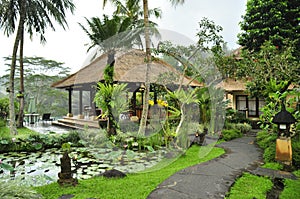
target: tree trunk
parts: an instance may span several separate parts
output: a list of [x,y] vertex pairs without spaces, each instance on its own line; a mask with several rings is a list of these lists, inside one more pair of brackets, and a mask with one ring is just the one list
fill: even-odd
[[[104,71],[104,76],[105,82],[107,85],[111,85],[113,87],[114,82],[113,80],[114,72],[115,56],[115,52],[114,50],[110,50],[108,53],[108,57],[107,64],[108,68]],[[108,135],[109,137],[117,134],[117,130],[116,132],[117,126],[116,121],[112,112],[112,106],[110,105],[112,98],[112,93],[110,93],[110,95],[107,100],[108,116],[108,130],[107,128]]]
[[16,64],[17,54],[18,49],[20,41],[22,36],[22,32],[24,28],[25,12],[25,0],[21,0],[19,1],[20,9],[20,18],[19,22],[16,36],[13,48],[12,59],[10,71],[9,86],[9,107],[10,117],[9,115],[10,123],[10,132],[12,135],[16,135],[17,133],[15,117],[15,108],[14,103],[15,99],[14,88],[14,80]]
[[151,56],[150,43],[151,43],[149,31],[149,20],[148,11],[148,0],[143,0],[144,18],[145,33],[145,37],[146,57],[146,67],[145,88],[143,100],[143,107],[140,125],[138,134],[143,135],[145,135],[147,122],[148,110],[149,105],[148,104],[150,92],[150,88],[149,75],[149,66],[151,62]]
[[24,31],[23,28],[21,32],[20,45],[20,52],[19,50],[20,55],[19,59],[20,69],[20,94],[23,96],[19,98],[20,102],[19,111],[18,123],[17,127],[19,128],[23,127],[24,115],[24,75],[23,60],[23,56],[24,38]]

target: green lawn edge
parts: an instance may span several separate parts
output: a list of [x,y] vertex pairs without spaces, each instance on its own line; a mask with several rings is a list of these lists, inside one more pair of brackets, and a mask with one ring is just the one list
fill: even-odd
[[227,195],[226,199],[251,199],[256,198],[260,199],[265,198],[268,191],[272,189],[273,185],[272,181],[269,178],[265,177],[261,177],[245,172],[241,177],[236,180],[235,184],[231,187],[230,191]]
[[[273,185],[273,183],[271,179],[267,177],[262,177],[251,174],[246,172],[241,177],[236,180],[235,184],[231,187],[230,191],[227,195],[226,199],[245,199],[262,198],[266,198],[266,195],[268,191],[272,189]],[[284,180],[284,188],[282,192],[280,194],[279,198],[282,199],[300,198],[300,170],[296,170],[298,171],[293,172],[298,178],[297,180],[293,180],[287,179]],[[276,169],[277,166],[274,164]]]
[[280,195],[280,199],[287,199],[296,198],[300,198],[300,170],[298,170],[293,172],[298,178],[297,180],[293,180],[287,179],[284,180],[284,186],[285,186],[283,191],[282,191]]
[[[119,179],[108,179],[101,177],[96,177],[85,180],[80,180],[78,185],[75,187],[60,187],[57,182],[51,184],[39,187],[34,187],[34,189],[48,199],[56,199],[63,195],[69,195],[67,194],[75,195],[74,199],[99,198],[112,199],[119,198],[117,199],[127,198],[144,199],[163,181],[176,172],[193,165],[205,162],[218,157],[225,153],[224,149],[208,146],[193,146],[187,150],[186,153],[170,164],[160,169],[151,172],[147,172],[132,174],[128,174],[127,177]],[[203,151],[206,155],[202,158]]]

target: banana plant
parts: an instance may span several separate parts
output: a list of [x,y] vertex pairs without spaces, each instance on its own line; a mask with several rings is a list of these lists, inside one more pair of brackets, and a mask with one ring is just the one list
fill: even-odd
[[97,85],[98,85],[98,91],[95,96],[94,101],[98,107],[101,107],[103,111],[102,117],[108,117],[109,123],[108,127],[109,125],[108,134],[110,137],[114,133],[110,134],[109,132],[115,131],[118,127],[118,125],[117,121],[119,114],[127,110],[128,104],[128,103],[126,99],[126,88],[127,84],[107,84],[99,82]]
[[[178,111],[174,111],[177,110],[173,107],[174,110],[172,110],[179,115],[180,115],[180,121],[175,131],[175,136],[178,137],[184,138],[185,136],[180,134],[183,131],[180,131],[185,121],[187,114],[185,109],[186,105],[188,105],[194,103],[198,103],[198,100],[196,95],[197,89],[189,89],[187,90],[182,89],[171,92],[172,91],[168,91],[168,96],[172,99],[176,100],[178,105],[180,114],[178,114]],[[184,146],[185,144],[185,139],[178,139],[180,146]]]

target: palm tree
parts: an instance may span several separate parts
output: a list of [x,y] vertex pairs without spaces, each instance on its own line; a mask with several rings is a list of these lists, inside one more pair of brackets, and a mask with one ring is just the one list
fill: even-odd
[[[100,50],[106,52],[112,51],[113,49],[125,47],[123,46],[128,45],[132,45],[132,42],[137,38],[138,34],[132,32],[132,25],[129,20],[125,20],[120,17],[115,15],[110,19],[107,15],[103,15],[103,20],[97,17],[93,17],[89,20],[90,19],[85,18],[89,28],[84,27],[83,25],[79,23],[81,27],[91,40],[91,44],[89,46],[87,52],[94,47],[99,47]],[[115,38],[111,38],[114,36],[120,36],[121,41]]]
[[[54,31],[55,29],[51,19],[54,19],[60,25],[64,28],[66,27],[67,23],[65,19],[66,15],[66,10],[69,10],[73,13],[75,7],[71,0],[17,0],[1,0],[0,17],[0,27],[4,29],[4,33],[8,36],[14,33],[16,28],[15,24],[18,19],[19,21],[16,36],[13,49],[11,66],[10,73],[9,89],[10,109],[10,130],[12,134],[16,134],[15,114],[14,99],[14,80],[16,64],[17,52],[20,46],[20,70],[21,68],[20,75],[21,73],[20,82],[21,92],[24,92],[23,79],[23,66],[22,62],[24,38],[24,33],[25,29],[29,34],[31,38],[34,32],[38,33],[40,35],[40,39],[42,43],[46,41],[44,36],[45,30],[49,25]],[[21,107],[19,115],[21,116],[19,122],[20,126],[22,126],[22,118],[24,110],[23,111],[24,104]],[[21,103],[25,103],[22,99]]]
[[[151,60],[151,51],[150,46],[151,42],[149,32],[149,26],[150,28],[149,19],[148,0],[143,0],[144,19],[145,33],[146,56],[147,69],[146,70],[146,78],[144,95],[143,112],[142,110],[141,122],[139,130],[139,134],[140,134],[144,135],[146,130],[147,117],[148,113],[148,105],[150,90],[150,84],[148,80],[148,71],[149,69],[148,64],[150,64]],[[180,4],[184,3],[184,0],[170,0],[171,4],[177,6],[175,5]]]
[[[142,41],[140,36],[143,32],[142,28],[144,25],[143,21],[141,18],[143,15],[143,10],[142,10],[138,0],[126,0],[125,4],[118,0],[116,0],[111,2],[113,2],[117,8],[113,15],[112,19],[109,19],[105,14],[102,21],[96,17],[91,18],[91,20],[86,19],[89,26],[90,31],[81,24],[79,24],[87,34],[92,42],[88,49],[88,51],[95,46],[99,46],[102,51],[108,52],[107,66],[104,72],[105,73],[104,77],[106,86],[113,88],[112,83],[113,85],[114,62],[115,50],[116,48],[131,47],[135,44],[136,45],[142,46]],[[107,133],[108,131],[108,136],[116,134],[116,128],[117,124],[113,116],[111,106],[110,108],[111,95],[107,95],[107,114],[109,119]],[[161,16],[160,15],[160,9],[154,9],[150,12],[157,17]],[[151,21],[151,25],[153,28],[156,24]],[[152,29],[154,34],[158,32]]]
[[[116,131],[117,124],[113,116],[112,109],[110,103],[114,87],[113,84],[114,82],[113,77],[114,71],[115,53],[115,49],[125,48],[130,48],[134,45],[138,45],[142,46],[142,41],[140,36],[144,31],[138,27],[143,26],[143,21],[139,20],[140,11],[139,7],[131,6],[125,7],[119,2],[118,6],[122,6],[122,9],[117,9],[110,20],[108,16],[104,15],[102,21],[100,18],[96,17],[91,18],[90,20],[86,18],[88,25],[88,29],[79,23],[79,24],[89,37],[92,43],[89,46],[88,51],[92,48],[98,46],[101,51],[108,53],[107,67],[105,68],[104,75],[104,85],[98,87],[104,88],[108,91],[112,93],[104,95],[106,99],[107,115],[109,119],[107,133],[108,131],[108,136],[115,135]],[[94,58],[97,53],[92,57]]]
[[[143,109],[142,113],[140,126],[139,130],[139,134],[140,134],[144,135],[146,130],[147,117],[148,113],[148,105],[150,90],[150,84],[148,80],[148,72],[149,74],[148,68],[149,70],[148,64],[150,64],[151,60],[151,52],[150,47],[151,43],[150,36],[150,29],[149,14],[152,14],[151,13],[148,8],[148,0],[143,0],[144,28],[145,41],[146,55],[146,59],[147,66],[146,75],[145,88],[143,102]],[[183,4],[185,0],[168,0],[172,3],[171,4],[175,6],[179,4]],[[132,4],[139,5],[139,0],[126,0],[126,4]],[[120,1],[118,0],[110,0],[110,2],[118,7]],[[103,8],[107,4],[107,0],[103,0]]]
[[[91,45],[89,46],[88,51],[93,47],[98,46],[100,50],[108,53],[107,65],[104,72],[104,84],[98,84],[98,88],[102,90],[95,95],[98,96],[102,95],[104,101],[108,119],[108,127],[107,132],[109,137],[112,135],[116,135],[117,123],[113,115],[113,109],[112,111],[111,101],[114,89],[114,83],[113,76],[114,72],[115,54],[115,49],[123,47],[127,45],[132,45],[132,41],[133,41],[137,38],[135,34],[131,34],[131,31],[126,31],[132,29],[132,24],[127,20],[123,20],[119,17],[115,15],[110,19],[105,14],[102,21],[100,18],[96,17],[91,18],[91,20],[86,19],[90,30],[89,30],[79,23],[79,24],[89,37],[91,41]],[[121,34],[123,36],[118,39],[111,37]],[[95,99],[96,103],[99,101]]]
[[[126,0],[123,5],[120,0],[114,0],[112,2],[116,8],[116,10],[113,14],[121,17],[125,20],[130,21],[134,29],[139,29],[144,27],[145,26],[143,17],[144,13],[142,6],[141,4],[140,6],[140,0]],[[158,25],[149,19],[149,30],[152,32],[150,33],[156,36],[156,37],[160,37],[158,30],[155,27]],[[148,16],[153,16],[156,18],[160,18],[161,16],[161,10],[159,8],[155,8],[148,10]],[[141,40],[140,43],[142,43]]]

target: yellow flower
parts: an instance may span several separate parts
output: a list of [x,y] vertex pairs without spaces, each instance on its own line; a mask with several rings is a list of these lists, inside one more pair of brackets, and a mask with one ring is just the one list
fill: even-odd
[[148,102],[150,106],[153,106],[154,105],[154,101],[153,100],[149,100]]
[[167,102],[160,99],[159,100],[158,98],[157,103],[159,106],[167,107],[168,106]]

